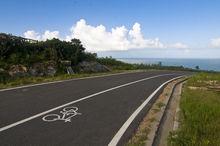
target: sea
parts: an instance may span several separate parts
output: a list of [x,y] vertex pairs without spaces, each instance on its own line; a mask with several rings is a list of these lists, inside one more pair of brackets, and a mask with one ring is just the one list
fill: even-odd
[[191,68],[195,69],[196,66],[200,66],[198,67],[202,70],[216,71],[220,71],[220,59],[180,59],[162,58],[118,58],[116,59],[127,63],[133,63],[154,64],[159,64],[157,63],[161,62],[163,66],[181,66],[189,68]]

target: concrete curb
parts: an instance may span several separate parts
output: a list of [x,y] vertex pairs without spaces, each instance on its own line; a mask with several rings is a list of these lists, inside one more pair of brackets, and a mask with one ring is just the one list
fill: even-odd
[[[160,130],[162,127],[162,123],[163,123],[162,121],[164,120],[166,111],[167,111],[169,103],[173,95],[175,89],[177,85],[185,81],[186,80],[188,79],[182,79],[182,80],[176,83],[172,86],[172,90],[170,95],[169,96],[165,101],[164,104],[165,102],[165,107],[162,108],[161,112],[158,116],[159,121],[157,121],[157,123],[151,128],[153,128],[157,129],[148,136],[148,140],[146,144],[146,146],[156,146],[157,139],[159,135]],[[178,123],[177,124],[178,126]]]

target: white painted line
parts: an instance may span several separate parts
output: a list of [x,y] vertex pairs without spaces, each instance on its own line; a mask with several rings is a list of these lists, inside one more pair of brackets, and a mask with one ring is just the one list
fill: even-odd
[[77,80],[81,80],[95,78],[100,78],[102,77],[113,76],[127,74],[135,73],[140,72],[144,72],[142,71],[134,71],[130,72],[127,72],[117,73],[102,75],[93,76],[78,78],[68,79],[64,80],[54,81],[42,83],[33,84],[21,86],[9,88],[4,89],[0,89],[0,92],[6,91],[19,89],[31,87],[43,85],[58,83],[65,82],[73,81]]
[[145,78],[135,81],[124,84],[111,88],[110,88],[106,90],[101,91],[87,96],[73,101],[59,106],[48,110],[41,113],[37,114],[25,119],[18,121],[14,123],[1,128],[0,127],[0,132],[4,131],[11,128],[21,124],[27,122],[36,118],[44,115],[56,110],[72,104],[85,100],[98,95],[114,90],[120,88],[134,84],[140,82],[155,78],[163,76],[173,75],[175,74],[164,74],[160,75],[154,76],[146,78]]
[[125,132],[130,125],[137,116],[149,102],[156,94],[163,86],[172,81],[179,78],[183,77],[184,76],[180,76],[175,78],[174,78],[165,82],[158,87],[144,102],[140,105],[128,119],[122,126],[113,138],[108,145],[109,146],[117,146],[118,143]]

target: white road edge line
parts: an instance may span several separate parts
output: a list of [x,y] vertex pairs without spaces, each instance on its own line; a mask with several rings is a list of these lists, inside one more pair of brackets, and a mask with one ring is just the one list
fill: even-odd
[[81,80],[95,78],[100,78],[102,77],[113,76],[127,74],[135,73],[140,72],[145,72],[143,71],[134,71],[130,72],[127,72],[115,73],[100,75],[86,77],[78,78],[68,79],[55,81],[40,83],[33,84],[20,86],[16,87],[8,88],[4,89],[0,89],[0,92],[13,90],[25,88],[37,86],[51,84],[66,82],[78,80]]
[[162,84],[147,98],[134,112],[122,126],[119,130],[115,135],[108,145],[109,146],[117,146],[118,143],[125,132],[130,125],[137,116],[149,102],[156,94],[163,86],[170,82],[179,78],[183,77],[185,76],[179,76],[167,81]]
[[161,76],[176,75],[173,73],[171,74],[166,74],[158,75],[146,78],[145,78],[131,82],[124,84],[111,88],[109,88],[109,89],[98,92],[84,97],[73,101],[59,106],[48,110],[38,114],[34,115],[30,117],[16,122],[0,128],[0,132],[4,131],[11,128],[21,124],[27,122],[36,118],[44,115],[51,112],[59,109],[72,104],[85,100],[98,95],[114,90],[120,88],[134,84],[140,82],[154,78],[161,77]]

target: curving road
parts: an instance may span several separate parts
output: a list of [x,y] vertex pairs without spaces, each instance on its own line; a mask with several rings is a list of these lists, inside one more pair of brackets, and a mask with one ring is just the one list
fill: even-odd
[[[88,146],[123,145],[129,138],[148,109],[154,98],[150,99],[150,95],[155,91],[155,98],[160,93],[162,88],[162,84],[176,77],[187,74],[184,72],[158,71],[149,71],[145,72],[128,73],[91,78],[71,80],[33,86],[29,86],[7,90],[0,90],[0,145],[8,146],[39,145],[55,145]],[[142,105],[143,107],[135,116],[134,112]],[[156,92],[155,90],[161,85],[161,88]],[[144,105],[143,104],[146,100],[150,100]],[[130,121],[126,128],[126,123]],[[132,114],[133,119],[130,118]]]

